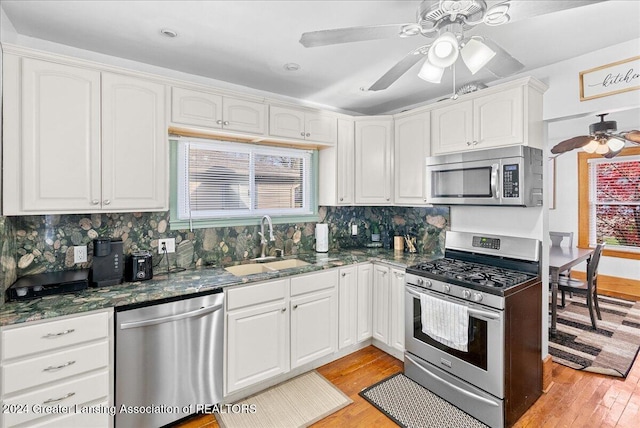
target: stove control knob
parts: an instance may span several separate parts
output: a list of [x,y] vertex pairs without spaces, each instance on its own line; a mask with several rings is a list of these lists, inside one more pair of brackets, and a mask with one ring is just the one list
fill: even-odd
[[424,285],[424,279],[420,278],[417,279],[417,284],[421,286]]
[[444,284],[443,286],[443,290],[445,293],[449,293],[450,291],[450,286],[448,284]]
[[483,297],[483,295],[479,293],[474,293],[473,298],[473,299],[475,302],[479,302],[482,301]]
[[463,290],[462,294],[463,298],[468,299],[472,298],[471,297],[471,292],[468,290]]

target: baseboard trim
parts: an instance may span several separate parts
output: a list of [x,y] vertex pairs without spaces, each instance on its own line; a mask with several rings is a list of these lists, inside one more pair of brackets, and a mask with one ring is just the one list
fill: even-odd
[[[631,279],[599,274],[598,277],[598,293],[604,295],[631,300],[640,301],[640,281]],[[571,270],[571,276],[577,279],[586,280],[586,272]]]
[[552,359],[552,355],[548,355],[543,359],[542,368],[543,375],[542,384],[542,392],[547,393],[551,388],[554,382],[553,381],[552,368],[553,370]]

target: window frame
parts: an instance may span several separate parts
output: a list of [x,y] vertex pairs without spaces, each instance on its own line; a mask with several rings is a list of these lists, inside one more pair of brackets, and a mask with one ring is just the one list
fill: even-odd
[[[582,151],[578,153],[578,219],[579,223],[578,232],[578,248],[589,248],[590,218],[589,195],[590,190],[589,181],[589,165],[588,160],[594,158],[600,158],[603,156],[596,154],[592,154]],[[614,257],[640,260],[640,251],[633,251],[605,248],[602,255]],[[627,156],[640,155],[640,147],[625,147],[616,158]]]
[[[180,140],[199,141],[207,141],[191,137],[187,138],[171,137],[169,141],[170,145],[170,202],[169,206],[170,216],[170,229],[179,230],[218,227],[226,227],[259,225],[264,213],[270,215],[274,224],[281,224],[319,221],[318,206],[319,186],[318,176],[319,172],[318,149],[297,147],[299,150],[312,150],[310,166],[312,170],[310,176],[311,181],[310,186],[311,191],[310,200],[311,214],[280,214],[261,211],[255,215],[243,216],[234,216],[215,218],[182,219],[178,218],[178,180],[179,144]],[[225,143],[244,144],[252,144],[247,142],[230,141],[220,138],[212,138],[211,140],[221,141]]]

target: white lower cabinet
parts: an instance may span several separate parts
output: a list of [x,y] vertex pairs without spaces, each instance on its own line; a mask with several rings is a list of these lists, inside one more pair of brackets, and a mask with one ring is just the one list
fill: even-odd
[[358,270],[357,266],[347,266],[339,269],[338,301],[339,305],[339,312],[338,316],[339,322],[339,329],[338,336],[339,350],[355,344],[357,340],[358,314]]
[[390,282],[389,267],[378,265],[374,265],[373,278],[373,328],[372,337],[388,345],[390,336],[389,325],[389,304]]
[[404,270],[382,265],[374,264],[373,285],[373,338],[385,345],[398,351],[393,355],[397,356],[404,352]]
[[[2,328],[0,332],[2,343],[2,356],[0,360],[0,394],[5,409],[11,409],[2,413],[0,426],[9,428],[14,426],[27,427],[109,427],[113,425],[113,417],[104,412],[83,412],[82,408],[93,409],[107,409],[113,402],[112,342],[113,338],[113,313],[109,310],[48,321],[41,321]],[[47,413],[45,408],[60,409],[57,413]]]
[[225,395],[235,392],[332,353],[337,350],[338,333],[337,324],[337,269],[316,273],[240,287],[226,290],[226,322]]
[[372,317],[373,309],[373,296],[372,292],[373,288],[373,264],[369,263],[363,265],[359,265],[357,273],[358,274],[357,283],[357,341],[360,342],[371,338],[373,333],[373,321]]

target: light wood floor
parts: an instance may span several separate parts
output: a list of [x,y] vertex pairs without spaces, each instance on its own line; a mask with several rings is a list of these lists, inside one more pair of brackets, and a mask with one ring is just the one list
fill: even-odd
[[[627,378],[623,379],[574,370],[553,362],[553,384],[548,392],[535,403],[514,426],[518,428],[559,427],[605,427],[636,428],[640,426],[640,358],[637,358]],[[358,395],[361,390],[403,369],[403,363],[372,346],[366,348],[319,368],[318,372],[330,381],[352,399],[353,403],[313,425],[314,428],[336,427],[396,427],[394,423]],[[209,415],[195,417],[180,425],[180,428],[209,428],[218,427],[214,417]]]

